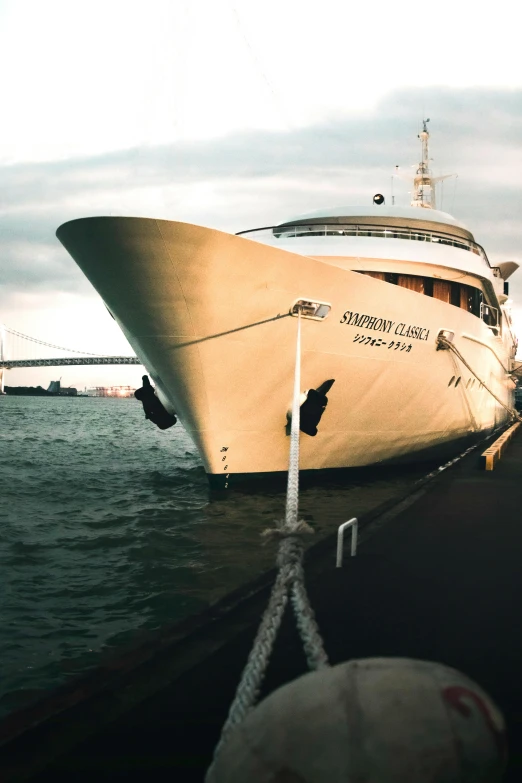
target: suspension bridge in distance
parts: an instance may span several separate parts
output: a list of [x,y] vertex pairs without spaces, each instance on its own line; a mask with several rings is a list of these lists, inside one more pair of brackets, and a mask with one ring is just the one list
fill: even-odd
[[[136,356],[115,356],[97,355],[87,352],[55,345],[24,334],[0,324],[0,393],[4,392],[4,377],[5,371],[18,368],[72,366],[113,365],[140,365],[141,363]],[[46,357],[40,356],[43,348],[62,352],[62,356]],[[73,356],[64,354],[74,354]]]
[[8,360],[0,358],[0,367],[6,370],[25,367],[64,366],[93,365],[138,365],[142,363],[136,357],[130,356],[115,356],[117,357],[102,356],[98,357],[94,356],[90,357],[76,357],[37,359]]

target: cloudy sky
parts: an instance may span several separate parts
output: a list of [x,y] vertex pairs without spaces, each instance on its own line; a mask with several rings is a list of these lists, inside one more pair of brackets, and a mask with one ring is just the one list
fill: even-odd
[[[421,4],[416,0],[355,4],[333,0],[191,0],[0,0],[0,83],[2,114],[0,141],[0,323],[49,342],[104,354],[132,352],[97,296],[54,235],[63,221],[87,215],[120,214],[177,219],[231,231],[275,223],[299,213],[330,205],[368,203],[377,190],[389,195],[394,165],[407,168],[419,159],[417,135],[423,115],[431,117],[431,149],[435,174],[458,172],[458,178],[446,181],[438,204],[468,225],[493,261],[522,260],[522,151],[522,76],[517,25],[506,24],[514,8],[513,0],[499,0],[493,7],[463,0]],[[7,384],[44,385],[61,374],[63,385],[139,384],[140,368],[93,368],[11,370]],[[406,205],[409,200],[407,183],[395,182],[396,203]],[[512,280],[512,297],[522,303],[522,272]]]

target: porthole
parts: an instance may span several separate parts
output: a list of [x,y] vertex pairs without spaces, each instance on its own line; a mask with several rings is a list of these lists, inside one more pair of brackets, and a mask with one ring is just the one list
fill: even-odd
[[461,379],[460,375],[456,380],[455,382],[455,386],[456,388],[459,384],[461,380]]
[[451,386],[455,380],[455,376],[452,376],[448,384],[448,386]]

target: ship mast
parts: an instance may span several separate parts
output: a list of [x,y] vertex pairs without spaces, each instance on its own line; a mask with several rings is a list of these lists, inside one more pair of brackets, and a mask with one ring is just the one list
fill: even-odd
[[410,206],[430,209],[436,209],[435,185],[440,182],[450,177],[456,177],[456,174],[449,174],[433,177],[429,164],[429,133],[427,129],[427,123],[431,120],[428,118],[423,121],[423,128],[418,137],[420,139],[422,148],[421,161],[418,166],[414,179],[413,197]]
[[422,132],[417,136],[421,141],[422,150],[421,161],[417,169],[414,179],[414,185],[413,196],[411,206],[416,207],[434,209],[436,208],[434,183],[429,166],[429,133],[427,129],[427,124],[430,120],[428,118],[423,121],[423,127]]

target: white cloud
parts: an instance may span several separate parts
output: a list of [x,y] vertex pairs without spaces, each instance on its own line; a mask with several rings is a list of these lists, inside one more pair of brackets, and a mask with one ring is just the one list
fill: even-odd
[[520,88],[518,25],[505,22],[512,17],[512,0],[498,0],[493,13],[468,0],[440,0],[436,7],[413,0],[351,4],[325,0],[318,6],[316,0],[165,0],[5,0],[0,9],[0,69],[5,75],[0,90],[3,111],[0,161],[53,160],[145,145],[169,144],[180,140],[213,138],[248,129],[294,130],[332,118],[370,111],[392,90],[414,86],[417,117],[432,111],[428,93],[433,86]]

